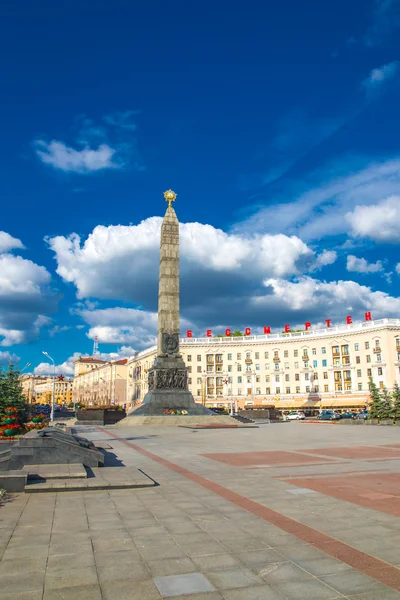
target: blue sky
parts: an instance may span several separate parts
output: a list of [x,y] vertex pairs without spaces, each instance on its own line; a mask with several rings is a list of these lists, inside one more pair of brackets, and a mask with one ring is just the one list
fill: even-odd
[[367,309],[376,317],[399,317],[400,163],[398,108],[400,104],[400,0],[339,0],[332,4],[316,2],[204,2],[196,4],[181,1],[138,3],[125,0],[106,1],[24,2],[4,2],[0,11],[0,62],[2,77],[0,172],[1,211],[0,236],[0,361],[17,357],[43,374],[48,368],[41,353],[45,349],[55,358],[60,372],[70,373],[74,356],[91,352],[95,334],[104,356],[122,356],[152,344],[156,330],[156,313],[159,227],[166,207],[161,193],[171,187],[179,194],[175,207],[181,226],[181,290],[182,332],[190,327],[195,334],[249,326],[257,333],[266,324],[278,332],[284,324],[343,322],[347,313],[360,320]]

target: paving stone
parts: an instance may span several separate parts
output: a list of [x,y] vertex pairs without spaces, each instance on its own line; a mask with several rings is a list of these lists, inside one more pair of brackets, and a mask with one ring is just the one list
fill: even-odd
[[39,572],[27,573],[21,573],[17,575],[1,575],[0,590],[1,598],[3,598],[3,594],[13,592],[11,593],[34,591],[42,591],[45,578],[45,574],[44,570]]
[[45,584],[45,589],[60,589],[66,587],[71,587],[95,584],[99,583],[95,566],[87,566],[89,567],[75,568],[61,571],[51,571],[46,573]]
[[159,577],[171,575],[175,575],[189,573],[194,572],[198,570],[194,562],[187,557],[181,558],[170,558],[162,560],[148,561],[147,565],[151,573],[152,577]]
[[332,600],[336,598],[342,598],[342,596],[326,585],[317,579],[307,579],[299,581],[286,582],[279,584],[274,584],[273,588],[279,592],[286,600]]
[[190,573],[190,574],[166,576],[167,577],[158,577],[154,578],[154,582],[160,593],[164,597],[170,597],[198,593],[215,591],[214,587],[206,577],[201,573]]
[[2,559],[5,560],[27,559],[34,558],[40,558],[47,557],[49,551],[49,547],[46,543],[46,545],[42,545],[21,547],[6,548],[3,555]]
[[302,568],[316,576],[340,574],[347,571],[351,571],[352,569],[349,565],[333,558],[328,556],[326,557],[319,558],[315,559],[303,560],[294,561]]
[[5,559],[0,561],[0,579],[5,575],[18,575],[28,573],[40,572],[44,572],[46,568],[46,557],[41,557],[37,558],[26,558],[20,561],[13,559],[7,560]]
[[204,593],[185,595],[174,596],[169,599],[171,600],[223,600],[223,596],[220,593],[216,592],[207,592],[209,593]]
[[101,584],[102,600],[160,600],[160,594],[152,580],[138,582],[132,585],[132,580],[120,580],[118,581],[108,582]]
[[62,555],[78,553],[92,553],[92,546],[90,542],[85,540],[83,541],[70,542],[67,540],[64,542],[51,542],[48,548],[49,556],[56,555]]
[[62,571],[91,566],[95,566],[94,557],[92,552],[88,553],[63,554],[57,555],[53,555],[48,557],[47,568],[47,574],[56,573]]
[[1,590],[1,599],[4,600],[42,600],[43,594],[42,590],[30,590],[19,592],[8,592]]
[[327,576],[322,576],[321,580],[339,592],[347,595],[360,593],[369,591],[377,584],[376,580],[356,571],[352,570],[351,571],[342,573],[338,576],[333,575]]
[[91,585],[86,585],[70,587],[59,589],[44,590],[43,600],[102,600],[100,585],[94,584]]
[[192,557],[193,563],[197,566],[198,570],[202,571],[217,570],[241,566],[240,560],[232,554],[214,554],[212,555],[198,556]]
[[149,571],[145,564],[141,562],[135,562],[131,563],[127,563],[115,564],[111,566],[107,566],[97,567],[98,579],[100,583],[124,579],[130,579],[132,582],[143,581],[151,578]]
[[156,560],[160,560],[170,558],[182,558],[186,556],[184,549],[179,546],[175,544],[161,544],[157,546],[142,547],[138,545],[137,546],[139,553],[144,561]]
[[278,593],[275,589],[268,585],[264,585],[262,586],[250,587],[233,590],[224,590],[223,595],[224,600],[283,600],[282,596]]
[[93,546],[94,552],[108,552],[124,550],[125,551],[135,551],[136,547],[134,543],[131,538],[117,538],[109,540],[95,539],[93,541]]
[[260,568],[258,567],[253,567],[253,570],[268,583],[271,584],[284,581],[293,581],[306,579],[312,577],[312,575],[298,566],[291,562],[271,563]]
[[223,590],[235,588],[252,587],[258,584],[262,585],[265,582],[251,570],[245,567],[239,568],[221,571],[206,571],[205,575],[218,590]]
[[347,596],[348,600],[398,600],[400,596],[399,592],[385,586],[381,585],[377,585],[373,590],[359,594],[355,595],[351,595]]
[[141,562],[141,557],[136,549],[126,551],[122,550],[113,552],[96,552],[94,555],[95,562],[98,567],[111,566],[122,564],[128,564],[136,562]]
[[243,563],[249,566],[260,565],[260,566],[272,563],[286,562],[289,559],[283,557],[274,550],[265,548],[260,550],[253,550],[236,554],[235,556]]
[[216,541],[211,542],[197,544],[194,544],[189,548],[186,549],[187,554],[191,557],[208,555],[209,554],[224,554],[228,551],[224,546]]

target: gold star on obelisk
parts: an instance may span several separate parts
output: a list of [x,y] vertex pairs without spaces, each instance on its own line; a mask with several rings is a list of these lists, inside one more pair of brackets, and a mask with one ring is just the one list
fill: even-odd
[[163,193],[163,195],[166,201],[168,202],[168,206],[171,207],[173,202],[176,200],[177,194],[173,191],[170,189]]

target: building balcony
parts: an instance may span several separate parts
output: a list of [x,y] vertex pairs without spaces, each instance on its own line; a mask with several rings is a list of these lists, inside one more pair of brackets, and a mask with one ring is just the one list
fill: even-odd
[[380,347],[378,346],[377,346],[373,348],[373,352],[376,353],[381,353],[382,351]]
[[302,359],[304,362],[308,362],[310,359],[308,355],[304,355],[303,354]]
[[273,360],[275,362],[280,362],[280,358],[278,357],[274,357]]

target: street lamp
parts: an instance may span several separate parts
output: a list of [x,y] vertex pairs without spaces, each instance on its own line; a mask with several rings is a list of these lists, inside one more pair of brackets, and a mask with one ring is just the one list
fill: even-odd
[[31,366],[31,363],[27,362],[25,366],[20,370],[20,374],[21,373],[27,368]]
[[42,351],[42,354],[46,356],[48,359],[52,361],[53,365],[53,376],[52,395],[51,410],[50,417],[50,421],[53,422],[54,420],[54,409],[55,389],[55,369],[56,369],[54,360],[46,351]]

